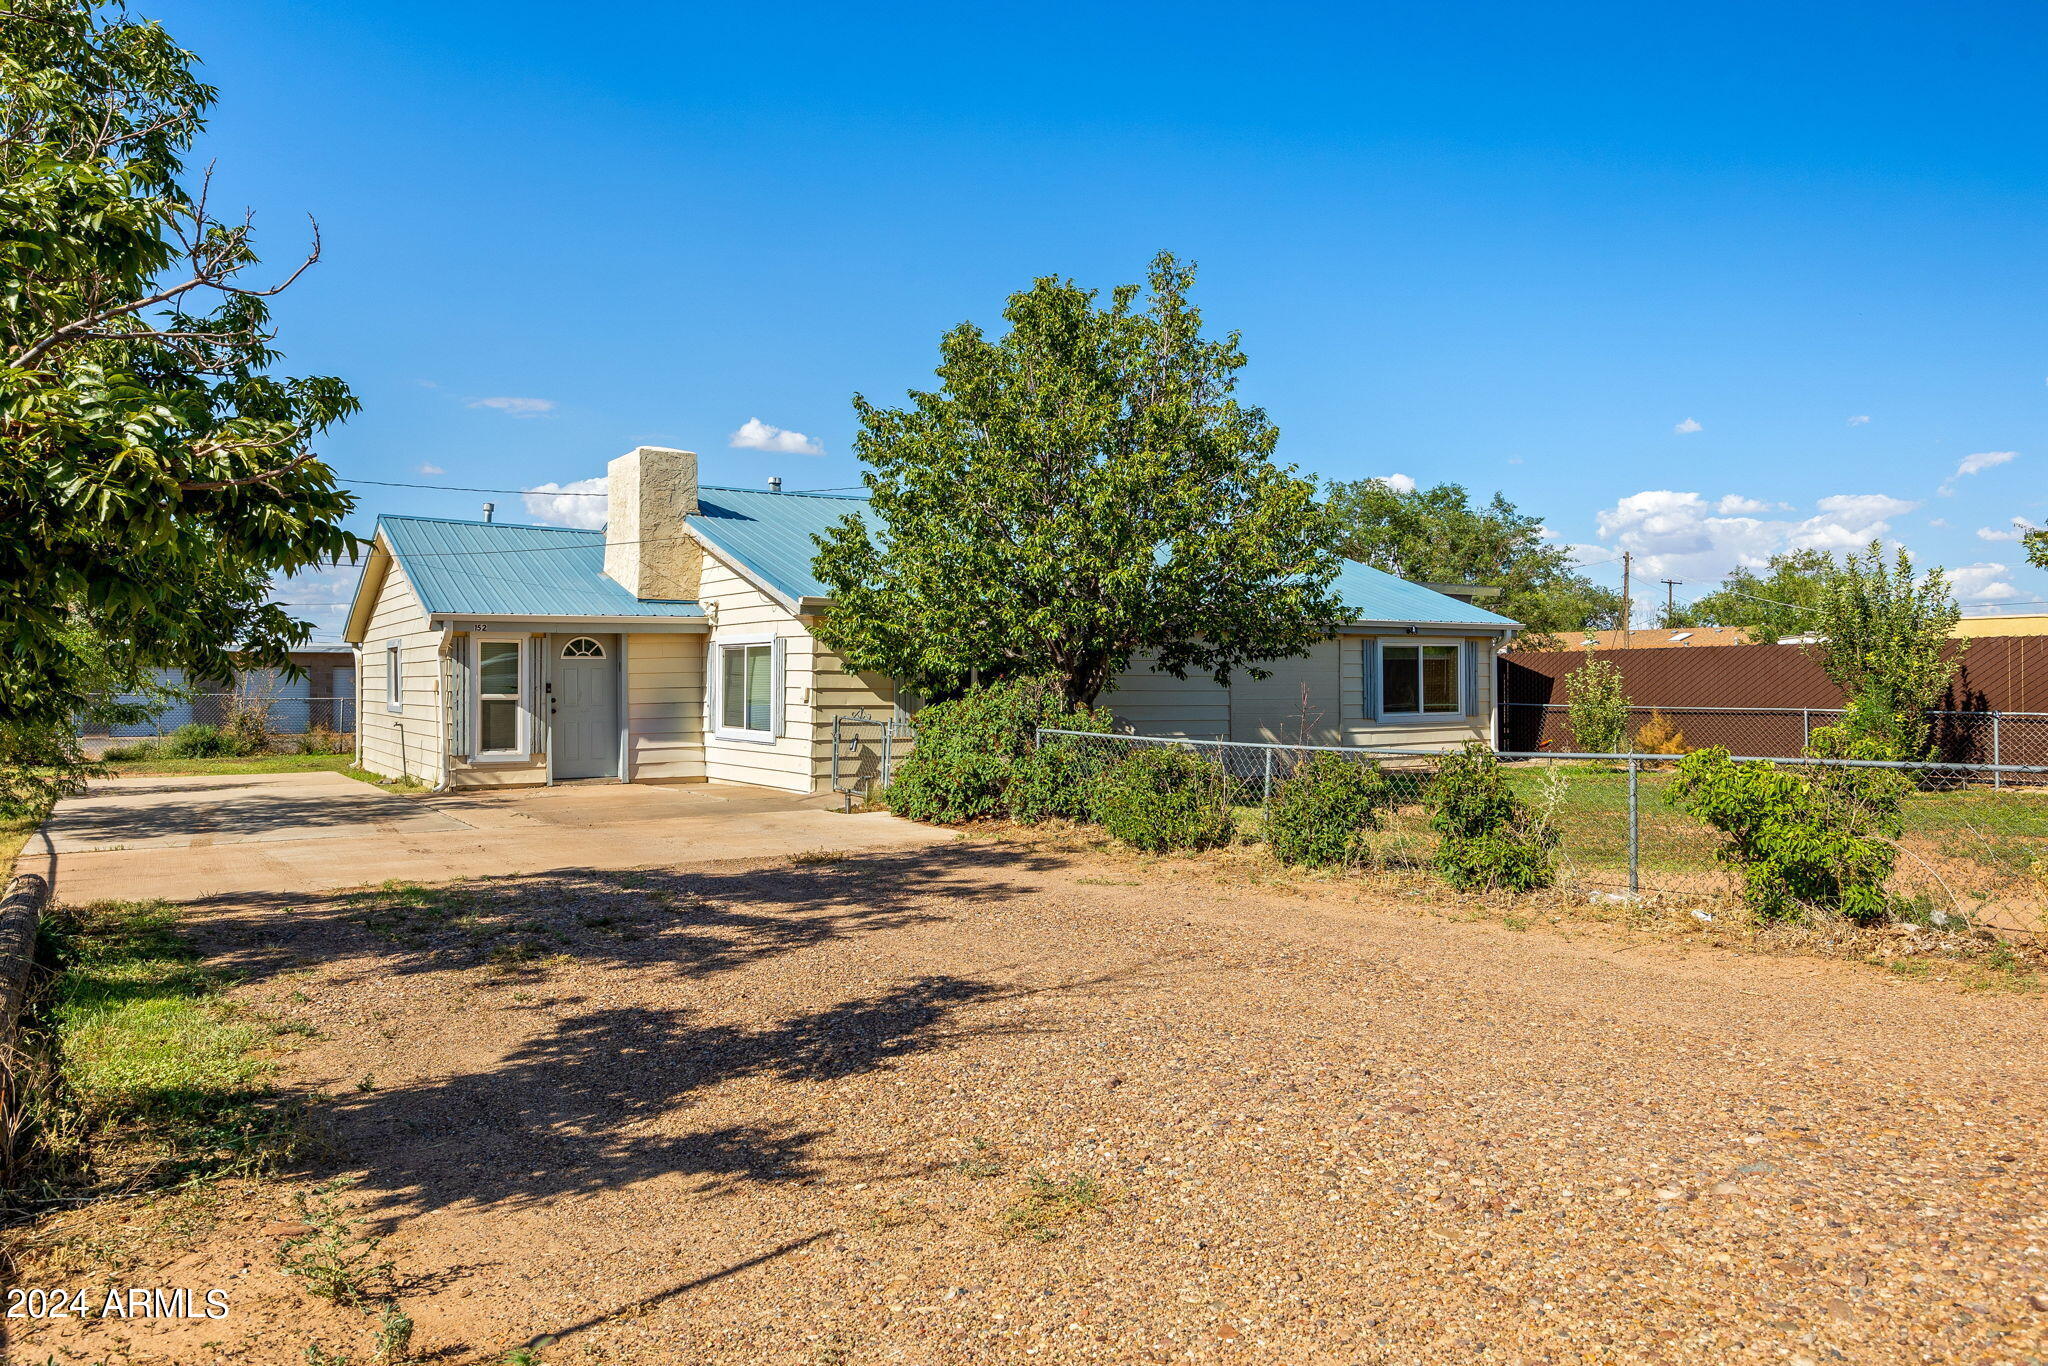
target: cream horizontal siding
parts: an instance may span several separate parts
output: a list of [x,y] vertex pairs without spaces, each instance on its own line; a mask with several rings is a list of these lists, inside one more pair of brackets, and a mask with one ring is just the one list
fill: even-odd
[[[832,787],[833,726],[836,719],[861,714],[882,723],[896,716],[898,691],[895,681],[883,675],[845,671],[841,658],[813,639],[809,689],[813,739],[812,790],[825,791]],[[860,740],[859,752],[842,755],[840,784],[847,787],[855,778],[873,781],[879,777],[880,728],[873,726],[862,726],[847,732]],[[892,753],[897,759],[909,751],[909,739],[892,741]]]
[[1258,680],[1242,669],[1233,670],[1230,694],[1230,740],[1283,744],[1341,744],[1342,672],[1339,641],[1333,638],[1314,645],[1307,655],[1261,662],[1259,667],[1270,675]]
[[[723,562],[715,553],[706,552],[699,596],[715,622],[705,663],[707,678],[699,709],[704,719],[704,776],[713,781],[743,783],[799,792],[812,791],[813,729],[811,700],[814,642],[798,618]],[[716,717],[709,715],[710,671],[716,667],[715,647],[723,641],[773,635],[784,639],[783,734],[769,742],[720,738],[716,733]]]
[[1413,644],[1446,643],[1460,639],[1477,657],[1478,704],[1476,714],[1448,716],[1439,721],[1375,721],[1365,716],[1364,633],[1340,637],[1344,704],[1341,737],[1336,744],[1450,749],[1472,739],[1491,740],[1498,641],[1491,637],[1463,638],[1439,635],[1402,635],[1377,637],[1384,643]]
[[1099,698],[1099,705],[1110,710],[1120,726],[1127,726],[1138,735],[1194,739],[1225,739],[1230,737],[1233,694],[1208,675],[1192,673],[1184,680],[1155,669],[1157,653],[1147,652],[1134,659],[1131,666],[1117,676]]
[[704,745],[706,641],[702,635],[648,633],[632,635],[626,648],[629,774],[635,780],[701,781],[707,776]]
[[[446,747],[440,698],[440,633],[429,629],[426,613],[402,566],[394,561],[388,570],[367,621],[360,665],[361,699],[357,719],[360,766],[371,772],[392,777],[405,776],[436,785],[441,781]],[[394,713],[387,709],[388,644],[395,639],[400,643],[401,711]]]

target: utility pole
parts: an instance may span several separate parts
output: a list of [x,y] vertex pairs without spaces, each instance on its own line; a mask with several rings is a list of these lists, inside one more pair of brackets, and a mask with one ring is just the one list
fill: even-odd
[[1675,613],[1675,604],[1674,600],[1675,586],[1680,581],[1673,579],[1665,579],[1660,581],[1667,587],[1667,608],[1665,622],[1667,629],[1671,626]]
[[1622,648],[1629,648],[1632,644],[1632,608],[1631,585],[1632,552],[1624,551],[1622,557],[1623,571],[1621,617],[1621,638]]

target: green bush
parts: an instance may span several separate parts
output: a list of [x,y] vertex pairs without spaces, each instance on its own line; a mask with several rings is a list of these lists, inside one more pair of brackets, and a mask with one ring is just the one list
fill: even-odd
[[1105,771],[1094,787],[1093,814],[1111,835],[1135,847],[1152,852],[1213,847],[1228,842],[1232,833],[1227,780],[1216,766],[1187,749],[1175,746],[1143,748]]
[[152,760],[160,757],[161,744],[158,740],[144,739],[127,744],[107,747],[100,755],[104,760],[118,762],[130,762]]
[[1496,756],[1480,741],[1467,741],[1461,750],[1446,757],[1430,786],[1431,825],[1440,837],[1434,863],[1440,875],[1457,888],[1526,891],[1548,886],[1555,879],[1551,852],[1556,836],[1509,788]]
[[1100,732],[1109,731],[1109,715],[1101,710],[1070,710],[1058,686],[1043,679],[1017,678],[979,688],[958,699],[929,706],[915,715],[915,746],[897,768],[882,798],[893,811],[912,819],[948,823],[998,816],[1008,811],[1008,793],[1017,764],[1032,752],[1038,727]]
[[1072,741],[1053,737],[1013,763],[1004,799],[1010,818],[1023,822],[1035,822],[1053,819],[1084,821],[1091,819],[1094,787],[1111,760]]
[[1627,725],[1630,707],[1619,668],[1610,661],[1594,659],[1589,648],[1585,664],[1564,677],[1563,687],[1566,698],[1566,713],[1574,748],[1582,753],[1607,754],[1623,752],[1627,743]]
[[215,726],[189,722],[158,742],[157,749],[160,757],[178,759],[215,758],[236,756],[246,752],[238,747],[238,740]]
[[1265,822],[1265,839],[1273,854],[1283,862],[1303,866],[1329,866],[1357,862],[1365,851],[1367,832],[1379,827],[1396,798],[1392,787],[1376,761],[1360,763],[1329,753],[1316,753],[1302,763],[1275,791]]
[[[1809,909],[1831,910],[1863,923],[1884,919],[1892,907],[1884,888],[1894,866],[1909,781],[1897,770],[1817,767],[1803,772],[1767,763],[1733,763],[1726,748],[1712,746],[1681,759],[1666,795],[1669,801],[1723,833],[1726,842],[1717,857],[1742,871],[1745,903],[1762,919],[1793,919]],[[1831,726],[1815,732],[1808,753],[1821,758],[1887,758],[1892,751],[1890,738],[1857,735]]]

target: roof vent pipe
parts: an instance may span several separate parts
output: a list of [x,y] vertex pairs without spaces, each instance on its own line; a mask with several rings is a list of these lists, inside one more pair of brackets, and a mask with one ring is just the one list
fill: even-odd
[[779,494],[782,490],[783,479],[779,476],[771,476],[768,480],[768,487],[770,492]]
[[485,523],[489,523],[493,522],[495,504],[492,502],[486,502],[482,504],[483,519]]

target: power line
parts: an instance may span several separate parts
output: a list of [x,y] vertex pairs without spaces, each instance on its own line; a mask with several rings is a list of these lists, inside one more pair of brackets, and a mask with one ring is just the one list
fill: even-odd
[[[355,484],[449,492],[464,492],[547,497],[575,496],[603,498],[608,496],[608,492],[561,489],[522,489],[473,486],[450,486],[412,482],[390,481],[362,478],[352,478],[345,481],[351,485]],[[783,490],[785,494],[845,492],[861,489],[866,485]],[[751,492],[755,490],[731,490]]]

